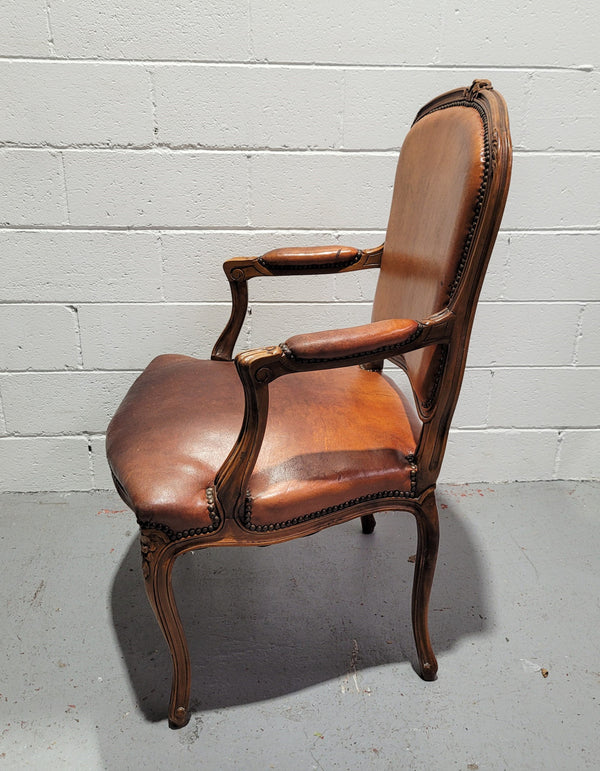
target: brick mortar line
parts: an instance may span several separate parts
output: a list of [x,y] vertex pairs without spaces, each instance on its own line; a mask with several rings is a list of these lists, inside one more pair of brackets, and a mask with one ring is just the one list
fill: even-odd
[[51,61],[56,55],[54,37],[51,15],[50,0],[46,0],[45,5],[46,20],[48,37],[47,42],[49,50],[51,56],[47,58]]
[[[140,306],[157,307],[166,306],[177,307],[182,306],[201,307],[231,307],[231,300],[167,300],[158,299],[154,300],[138,300],[110,301],[104,300],[76,301],[77,309],[83,306]],[[34,307],[39,306],[62,307],[76,311],[72,300],[59,301],[10,301],[0,300],[0,306],[25,306]],[[311,304],[305,301],[290,301],[290,304]],[[311,303],[317,305],[328,301],[315,301]],[[358,304],[360,301],[345,301],[349,304]],[[269,305],[269,301],[264,301],[260,304]]]
[[[2,223],[0,227],[0,231],[13,232],[87,232],[91,233],[154,232],[184,232],[229,233],[233,234],[244,233],[285,234],[296,234],[313,233],[333,236],[336,228],[306,227],[275,228],[271,227],[246,225],[232,226],[206,226],[174,225],[170,226],[158,225],[124,225],[108,226],[104,225],[46,224],[37,225],[33,224],[18,224]],[[356,233],[361,232],[382,235],[386,232],[384,228],[350,228],[338,232]],[[600,232],[600,228],[596,229]]]
[[[0,224],[0,232],[91,232],[114,233],[118,232],[131,233],[161,231],[165,233],[183,232],[188,233],[226,233],[303,234],[308,233],[333,235],[334,232],[353,234],[385,234],[385,228],[369,227],[328,228],[312,227],[284,227],[278,228],[256,225],[193,226],[187,225],[112,225],[114,226],[84,224],[80,225],[72,224],[67,225],[63,224],[12,224],[4,222]],[[600,234],[600,226],[592,225],[588,227],[574,226],[500,229],[499,235],[516,234],[536,235],[541,234],[563,235],[586,234]]]
[[246,227],[252,227],[251,215],[252,215],[254,201],[253,196],[254,191],[252,181],[252,167],[251,156],[246,153],[244,162],[245,170],[245,203],[243,212],[244,214]]
[[149,65],[183,67],[187,66],[202,67],[208,66],[221,67],[239,67],[260,69],[285,68],[314,70],[323,69],[412,71],[434,72],[438,71],[463,73],[478,70],[489,72],[536,72],[593,73],[599,69],[593,65],[492,65],[484,63],[466,64],[410,64],[406,63],[388,64],[344,62],[265,61],[252,59],[244,60],[184,59],[119,58],[48,56],[14,56],[0,56],[0,62],[22,62],[55,64],[76,63],[118,65],[132,65],[145,66]]
[[247,27],[247,53],[249,60],[256,61],[255,45],[254,40],[254,24],[253,17],[252,0],[247,0],[247,15],[246,19]]
[[[168,306],[177,307],[181,306],[204,307],[231,307],[231,301],[227,299],[219,300],[187,300],[158,298],[150,300],[76,300],[77,308],[84,306],[142,306],[155,307]],[[300,299],[266,300],[252,299],[252,306],[264,308],[291,305],[302,307],[329,305],[333,307],[348,305],[355,306],[372,305],[372,298],[362,298],[354,300],[344,300],[318,299],[310,300]],[[596,305],[600,304],[600,298],[592,299],[516,299],[483,299],[478,302],[478,307],[486,305],[491,306],[530,305],[545,306],[568,305],[566,306]],[[6,306],[33,307],[41,306],[58,307],[66,307],[74,310],[73,299],[57,300],[24,300],[0,299],[0,307]],[[320,274],[333,276],[337,274]]]
[[578,316],[575,337],[573,346],[572,363],[573,366],[578,366],[578,359],[581,342],[583,338],[583,326],[584,316],[588,305],[593,305],[593,303],[582,301],[585,304],[582,304]]
[[94,454],[92,446],[91,439],[89,432],[84,432],[83,435],[86,439],[88,452],[88,468],[90,477],[90,481],[93,488],[97,487],[96,486],[96,477],[93,459]]
[[564,442],[565,430],[559,430],[558,434],[553,467],[552,472],[553,478],[556,478],[559,472],[560,466],[561,464],[562,450]]
[[151,109],[153,129],[153,141],[151,146],[157,146],[160,127],[159,127],[156,91],[156,87],[153,68],[149,67],[145,69],[149,83],[149,93]]
[[67,224],[70,224],[71,219],[68,188],[64,154],[61,150],[60,155],[60,160],[62,176],[64,195],[65,215]]
[[0,423],[1,429],[5,435],[8,434],[8,428],[6,420],[6,414],[4,408],[2,392],[0,387]]
[[600,431],[600,425],[588,426],[565,426],[561,424],[556,426],[545,426],[541,427],[523,426],[510,427],[496,426],[451,427],[450,431],[456,433],[476,432],[503,433],[523,432],[532,433],[549,433],[551,434],[564,431],[584,431],[595,432]]
[[[384,148],[352,148],[276,147],[247,145],[231,146],[208,145],[184,143],[180,145],[163,143],[126,144],[82,143],[78,144],[20,143],[9,141],[0,141],[0,150],[17,151],[46,152],[50,153],[59,151],[77,153],[125,152],[134,154],[181,155],[196,153],[209,155],[242,155],[250,157],[267,155],[307,155],[341,157],[358,155],[388,157],[397,156],[401,145]],[[600,156],[600,150],[579,149],[575,150],[534,150],[513,147],[513,155],[517,157],[593,157]]]
[[81,329],[78,305],[72,304],[66,304],[65,307],[73,314],[75,326],[77,345],[77,351],[78,365],[75,371],[84,371],[83,347],[82,344]]
[[[575,365],[570,364],[550,365],[470,365],[466,367],[466,372],[508,372],[513,371],[521,373],[525,371],[548,372],[566,371],[579,373],[600,371],[600,365]],[[9,370],[0,370],[0,379],[7,378],[17,375],[42,375],[46,376],[63,375],[123,374],[130,374],[134,376],[141,373],[144,368],[136,369],[127,368],[123,369],[103,369],[95,367],[87,369],[76,369],[36,370],[32,369],[22,370],[15,369]],[[403,373],[399,368],[394,369],[386,366],[383,371],[387,374]]]
[[9,377],[15,375],[42,375],[46,376],[63,375],[88,375],[101,374],[99,375],[109,374],[130,375],[134,377],[144,371],[144,367],[137,369],[100,369],[96,368],[84,369],[72,369],[50,370],[41,369],[39,370],[32,369],[22,370],[0,370],[0,379],[4,377]]
[[474,369],[474,370],[486,373],[488,377],[486,382],[487,392],[485,395],[485,403],[484,426],[488,425],[490,418],[494,392],[494,379],[496,371],[494,367],[488,368],[482,368],[478,370],[475,368],[467,368],[465,365],[465,376],[468,376],[468,370]]
[[160,290],[161,294],[160,303],[167,303],[165,295],[165,257],[162,236],[162,232],[158,230],[156,236],[160,266]]

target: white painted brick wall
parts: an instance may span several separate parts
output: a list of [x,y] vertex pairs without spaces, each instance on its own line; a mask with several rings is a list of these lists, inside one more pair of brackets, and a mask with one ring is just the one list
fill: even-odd
[[516,230],[531,229],[576,228],[583,229],[600,227],[600,207],[598,203],[597,188],[600,171],[600,155],[581,153],[529,153],[517,156],[517,161],[514,165],[510,193],[503,221],[503,228]]
[[164,3],[159,0],[72,0],[53,0],[50,11],[53,54],[66,59],[80,57],[123,60],[134,59],[187,60],[224,59],[245,60],[248,46],[249,8],[247,0],[205,0],[200,4],[195,0],[179,0],[175,3]]
[[347,229],[352,228],[370,229],[386,228],[397,157],[390,155],[327,152],[318,154],[259,152],[250,158],[250,176],[251,194],[249,220],[252,226],[269,228],[280,227],[326,228]]
[[180,152],[145,150],[130,152],[121,150],[107,151],[85,151],[65,150],[63,154],[68,196],[69,221],[71,225],[118,227],[213,227],[224,225],[231,227],[242,227],[246,225],[248,160],[238,153]]
[[590,304],[584,307],[581,328],[581,337],[576,341],[577,345],[576,352],[578,363],[583,366],[587,365],[591,367],[598,364],[598,338],[600,327],[600,303]]
[[198,356],[206,356],[229,317],[229,304],[187,304],[175,303],[153,304],[87,304],[80,308],[81,332],[81,347],[84,366],[92,370],[129,369],[143,369],[150,360],[161,353],[183,352]]
[[114,411],[114,404],[119,401],[131,382],[132,372],[121,372],[75,371],[77,372],[15,373],[0,375],[0,383],[4,407],[8,416],[6,427],[12,436],[33,436],[39,434],[53,436],[103,432]]
[[13,491],[32,492],[48,490],[57,491],[86,490],[91,489],[92,483],[89,444],[84,436],[63,436],[49,437],[39,436],[24,438],[8,436],[0,438],[0,466],[2,470],[2,487],[0,491]]
[[51,303],[68,303],[76,298],[77,303],[149,301],[161,301],[163,292],[161,276],[162,268],[160,234],[149,232],[59,229],[55,230],[0,230],[0,251],[3,268],[3,300],[28,304],[33,301]]
[[[220,266],[224,259],[293,244],[377,245],[383,240],[398,148],[419,106],[440,92],[488,76],[509,103],[515,153],[513,183],[506,214],[486,279],[442,479],[456,482],[600,477],[600,284],[598,261],[600,246],[600,117],[597,15],[595,3],[532,2],[516,11],[508,1],[476,10],[464,0],[451,4],[342,0],[296,3],[265,0],[181,0],[175,4],[132,0],[5,0],[0,5],[0,258],[3,279],[0,303],[0,490],[86,490],[112,485],[104,457],[104,430],[128,385],[154,355],[171,350],[206,357],[229,312],[229,291]],[[366,322],[375,285],[375,270],[341,276],[255,280],[251,285],[251,307],[238,347],[279,342],[291,333]]]
[[31,226],[49,224],[64,225],[68,224],[68,215],[64,173],[61,154],[55,151],[10,149],[0,149],[0,178],[2,182],[0,189],[0,226]]
[[0,55],[9,57],[16,56],[46,57],[50,52],[48,40],[48,28],[47,5],[46,0],[30,0],[30,2],[23,3],[15,2],[3,2],[0,6]]
[[9,371],[75,369],[81,365],[77,313],[72,307],[53,305],[16,305],[8,304],[0,306],[0,328],[2,332],[2,344],[0,348],[0,369]]
[[76,144],[123,145],[145,145],[153,141],[152,105],[148,97],[148,73],[143,66],[124,64],[105,65],[83,63],[14,61],[5,63],[0,71],[0,88],[6,108],[0,114],[0,134],[4,141],[18,145],[40,145],[67,146]]
[[153,70],[159,141],[174,146],[196,145],[200,142],[209,147],[286,147],[333,148],[340,146],[344,97],[343,74],[339,70],[298,67],[280,67],[236,65],[199,67],[181,65],[160,67]]

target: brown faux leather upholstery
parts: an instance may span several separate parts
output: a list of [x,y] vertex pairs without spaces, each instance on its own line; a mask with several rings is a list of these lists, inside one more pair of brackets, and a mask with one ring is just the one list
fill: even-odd
[[[410,492],[412,464],[406,459],[415,450],[418,425],[412,407],[389,379],[357,367],[329,372],[308,372],[280,379],[271,384],[269,417],[263,444],[249,486],[252,502],[250,520],[245,525],[261,526],[284,523],[289,528],[325,508],[344,504],[352,499],[386,490]],[[242,424],[245,397],[233,362],[205,361],[183,356],[165,355],[156,358],[135,382],[111,422],[107,436],[107,450],[119,491],[142,523],[161,523],[176,533],[210,526],[205,492],[233,444]]]

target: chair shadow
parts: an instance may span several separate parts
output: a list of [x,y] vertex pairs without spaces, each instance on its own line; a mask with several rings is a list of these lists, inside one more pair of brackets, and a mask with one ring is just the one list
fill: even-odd
[[[173,583],[192,658],[192,713],[276,698],[368,667],[402,663],[417,665],[410,619],[410,599],[413,565],[408,559],[416,550],[416,527],[412,515],[401,512],[379,513],[374,535],[363,536],[358,519],[315,535],[266,548],[245,547],[205,549],[180,556],[175,566]],[[138,705],[148,721],[165,720],[171,681],[171,664],[168,650],[146,598],[140,567],[139,543],[135,538],[115,574],[111,594],[113,624]],[[466,636],[483,633],[491,622],[478,546],[450,504],[440,511],[442,538],[430,609],[430,631],[438,657]]]

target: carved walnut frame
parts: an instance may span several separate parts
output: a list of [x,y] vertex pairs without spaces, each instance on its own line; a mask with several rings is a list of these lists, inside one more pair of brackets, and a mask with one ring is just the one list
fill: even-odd
[[[175,729],[186,725],[190,717],[190,659],[186,639],[173,594],[171,577],[175,559],[185,552],[213,546],[269,545],[304,536],[360,516],[364,533],[371,533],[375,526],[375,512],[389,510],[406,510],[416,517],[418,540],[412,595],[412,621],[421,677],[428,681],[436,678],[437,663],[428,631],[428,607],[438,550],[439,530],[434,490],[464,372],[468,343],[479,293],[503,212],[511,171],[511,147],[506,107],[489,82],[480,80],[468,88],[449,92],[429,102],[418,114],[415,122],[434,111],[460,104],[478,110],[483,120],[485,140],[485,170],[476,209],[448,303],[439,313],[420,321],[415,333],[399,344],[382,348],[374,337],[372,350],[333,358],[297,359],[285,344],[241,352],[234,360],[244,390],[245,410],[242,428],[235,444],[216,475],[213,487],[206,490],[212,525],[201,530],[176,533],[160,526],[140,522],[143,571],[148,598],[171,651],[173,672],[168,724]],[[292,373],[357,365],[378,371],[386,358],[404,368],[403,353],[433,344],[444,346],[446,351],[433,396],[426,405],[415,399],[423,425],[419,442],[411,461],[415,470],[411,492],[387,491],[316,512],[301,521],[250,529],[246,512],[248,483],[259,453],[267,421],[270,381]],[[232,293],[231,317],[213,348],[211,359],[229,362],[247,311],[249,279],[254,277],[347,272],[380,267],[384,246],[373,249],[351,251],[349,258],[332,248],[329,261],[304,249],[305,262],[285,258],[294,250],[283,250],[280,262],[275,251],[261,258],[233,258],[223,265]]]

